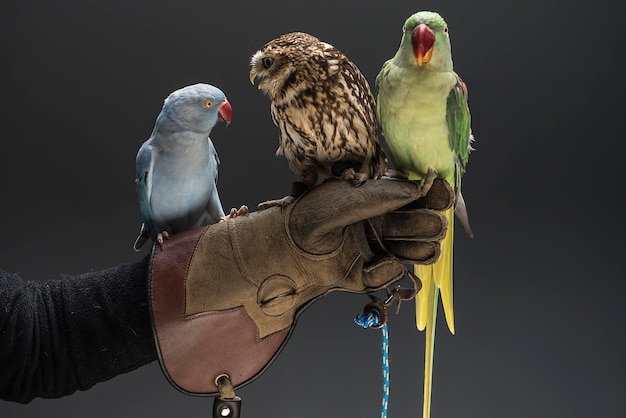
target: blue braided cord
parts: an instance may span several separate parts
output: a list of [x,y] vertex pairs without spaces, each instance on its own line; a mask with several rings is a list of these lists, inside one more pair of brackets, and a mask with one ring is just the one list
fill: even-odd
[[[383,386],[383,394],[381,410],[381,418],[387,418],[390,387],[389,378],[389,351],[388,328],[386,324],[383,324],[381,328],[382,334],[382,364]],[[372,309],[365,313],[360,314],[355,317],[355,323],[364,328],[368,328],[380,325],[380,316],[378,311]]]
[[388,406],[390,389],[389,368],[389,349],[388,328],[386,323],[381,327],[382,333],[382,360],[383,382],[383,393],[381,414],[381,418],[387,418]]
[[372,309],[365,313],[360,314],[355,317],[355,323],[360,326],[364,328],[368,328],[380,325],[380,317],[378,311]]

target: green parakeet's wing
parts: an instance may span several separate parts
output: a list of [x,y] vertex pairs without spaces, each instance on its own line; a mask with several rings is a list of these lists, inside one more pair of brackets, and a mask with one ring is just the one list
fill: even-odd
[[473,233],[470,226],[464,200],[461,193],[461,178],[465,171],[465,167],[468,161],[470,151],[472,150],[471,143],[473,139],[471,132],[471,118],[469,110],[467,98],[468,94],[466,85],[457,74],[457,83],[450,92],[447,101],[447,112],[446,117],[448,125],[449,133],[450,146],[457,156],[456,169],[455,187],[457,195],[457,201],[455,213],[461,222],[469,236],[473,238]]
[[446,117],[448,124],[450,140],[450,147],[457,154],[462,173],[465,171],[465,166],[468,161],[471,148],[470,116],[467,98],[467,89],[465,84],[457,74],[457,83],[450,92],[447,101],[447,113]]

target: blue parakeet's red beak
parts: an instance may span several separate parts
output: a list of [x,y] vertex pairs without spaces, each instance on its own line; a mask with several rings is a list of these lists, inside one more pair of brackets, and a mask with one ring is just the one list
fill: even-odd
[[223,121],[228,125],[231,123],[232,119],[232,108],[229,102],[225,99],[222,103],[218,111],[219,119]]
[[417,60],[418,66],[422,66],[424,63],[428,63],[432,56],[435,40],[435,34],[426,24],[420,24],[412,31],[411,38],[414,54]]

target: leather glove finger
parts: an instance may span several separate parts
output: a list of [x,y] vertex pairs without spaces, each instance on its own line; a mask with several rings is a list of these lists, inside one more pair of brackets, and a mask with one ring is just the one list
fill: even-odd
[[[345,227],[363,220],[377,217],[417,201],[417,207],[450,205],[450,198],[443,180],[437,179],[433,182],[433,187],[427,187],[421,182],[402,180],[382,179],[378,180],[368,180],[358,188],[350,186],[346,181],[330,180],[312,189],[299,198],[293,205],[289,227],[293,241],[303,250],[312,254],[322,254],[334,250],[340,242]],[[429,193],[430,188],[433,192]]]

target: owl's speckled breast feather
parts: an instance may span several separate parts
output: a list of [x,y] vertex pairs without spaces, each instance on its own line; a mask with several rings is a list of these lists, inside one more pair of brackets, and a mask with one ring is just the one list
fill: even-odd
[[374,99],[367,82],[356,66],[343,54],[331,45],[307,34],[294,33],[282,36],[270,42],[252,57],[253,74],[263,78],[258,87],[267,93],[271,100],[271,112],[273,120],[280,130],[280,144],[276,155],[283,155],[288,161],[291,169],[308,185],[315,184],[318,175],[331,178],[332,165],[338,162],[353,162],[356,170],[371,178],[380,176],[386,169],[386,159],[377,139],[376,124],[374,112]]

